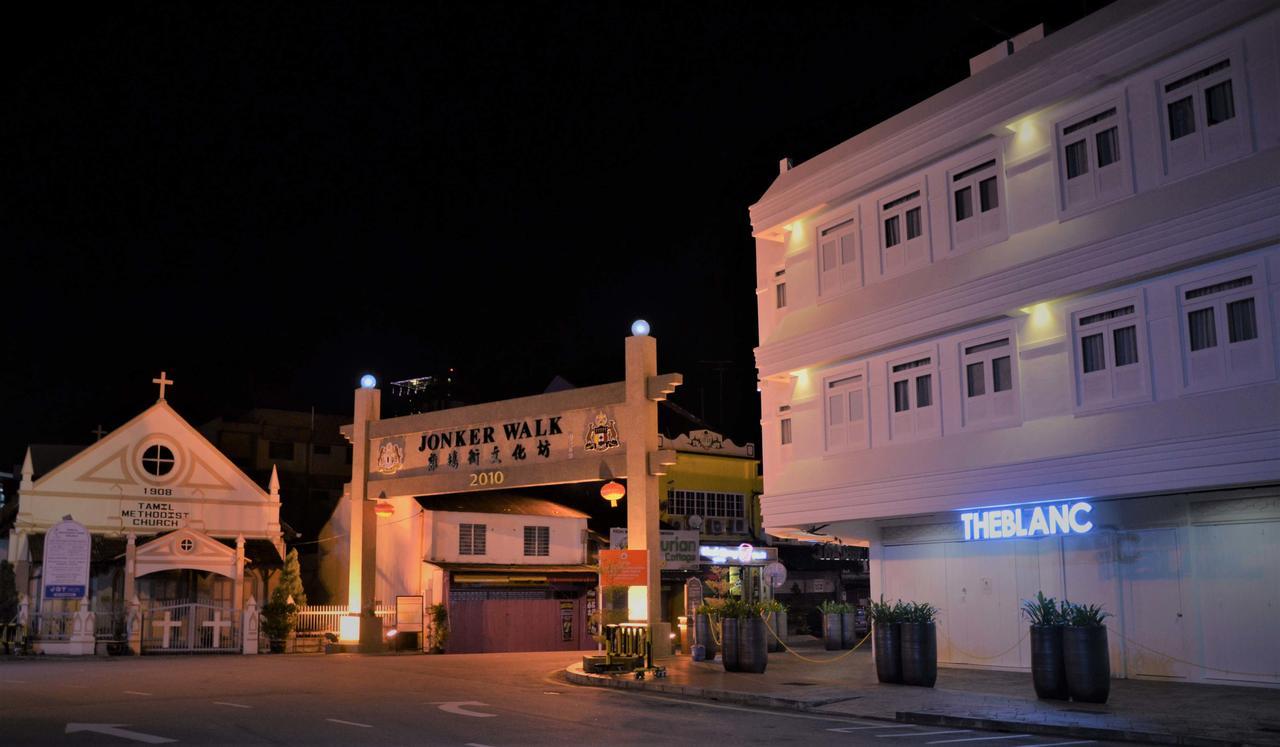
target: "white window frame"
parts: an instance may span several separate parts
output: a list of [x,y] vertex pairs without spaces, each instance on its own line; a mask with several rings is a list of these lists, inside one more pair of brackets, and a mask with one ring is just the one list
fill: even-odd
[[[1148,342],[1147,318],[1144,289],[1132,289],[1083,300],[1066,308],[1070,326],[1070,354],[1073,409],[1077,415],[1150,401],[1152,397],[1151,351]],[[1139,358],[1134,370],[1125,372],[1129,365],[1116,368],[1114,347],[1115,331],[1131,325],[1135,327],[1136,348]],[[1083,370],[1082,340],[1097,333],[1103,334],[1105,368],[1086,374]],[[1122,309],[1129,306],[1133,306],[1133,313],[1081,326],[1081,321],[1092,316]],[[1107,395],[1094,394],[1090,397],[1088,389],[1103,386],[1096,383],[1105,379]],[[1116,394],[1118,387],[1130,386],[1131,392]]]
[[[997,147],[957,163],[946,171],[946,197],[952,246],[951,253],[960,253],[988,246],[1008,238],[1008,202],[1005,184],[1002,149]],[[995,178],[997,205],[987,211],[982,210],[980,184],[991,177]],[[957,193],[969,187],[972,212],[965,220],[958,219],[956,200]],[[995,162],[987,168],[976,170],[989,162]]]
[[[1250,261],[1190,274],[1176,286],[1178,314],[1178,341],[1180,368],[1179,383],[1181,392],[1189,394],[1273,380],[1275,375],[1269,287],[1265,264],[1260,261]],[[1256,334],[1253,339],[1231,343],[1227,304],[1253,298]],[[1191,351],[1190,313],[1213,307],[1216,345],[1197,351]],[[1220,284],[1231,282],[1244,277],[1252,279],[1248,286],[1227,289],[1188,299],[1188,294]],[[1258,363],[1251,367],[1242,364],[1239,358],[1253,357]]]
[[[888,425],[889,440],[894,443],[941,437],[942,433],[941,368],[936,344],[897,355],[885,363],[886,386],[885,391],[885,409]],[[931,376],[928,383],[931,404],[921,407],[919,403],[919,379],[926,375]],[[896,384],[907,380],[905,401],[907,408],[901,411],[897,410]],[[895,368],[928,359],[928,363],[899,371]]]
[[[1220,48],[1211,53],[1196,53],[1192,61],[1155,80],[1156,102],[1159,114],[1159,135],[1166,179],[1173,180],[1234,159],[1253,151],[1250,102],[1243,45],[1238,43]],[[1211,126],[1207,124],[1206,90],[1226,80],[1231,80],[1234,114],[1232,118]],[[1189,96],[1192,101],[1195,132],[1171,141],[1169,106]],[[1228,67],[1169,91],[1166,87],[1188,77],[1193,76],[1225,61]]]
[[[525,525],[523,535],[523,557],[549,557],[551,546],[551,530],[549,525]],[[533,552],[530,552],[530,530],[532,530],[532,544]],[[541,542],[545,535],[545,545]]]
[[[866,449],[870,447],[870,388],[868,367],[864,362],[851,366],[843,367],[824,376],[822,380],[822,395],[821,400],[825,450],[829,453]],[[856,421],[850,417],[855,411],[853,402],[858,402],[862,417]],[[838,397],[838,402],[832,401]]]
[[785,314],[789,309],[789,300],[787,296],[787,281],[785,268],[779,268],[774,271],[772,290],[773,292],[773,307],[776,314]]
[[[487,554],[487,524],[470,522],[459,522],[458,527],[458,555],[483,556]],[[469,535],[469,550],[464,553],[462,540],[465,527]],[[480,541],[477,552],[477,535]]]
[[[1013,327],[1007,326],[964,338],[957,346],[959,393],[961,405],[961,425],[964,430],[981,430],[1021,424],[1020,387],[1017,338]],[[1009,357],[1010,390],[995,392],[994,361],[1004,357]],[[981,365],[983,393],[971,396],[969,384],[969,365]],[[968,352],[976,348],[993,345],[1002,340],[1007,341],[1004,346]]]
[[[925,182],[921,180],[886,193],[877,203],[877,242],[879,253],[876,270],[881,279],[905,273],[932,263],[932,255],[928,206],[928,196]],[[920,220],[920,234],[912,239],[908,234],[908,212],[918,209]],[[898,242],[890,247],[887,224],[896,219]]]
[[[823,223],[815,227],[815,264],[818,276],[819,298],[824,299],[863,286],[861,234],[861,222],[855,209]],[[847,246],[852,250],[852,259],[845,260]],[[832,244],[834,254],[827,255],[826,244]],[[834,258],[835,264],[827,268],[828,258]],[[829,236],[824,236],[824,232],[831,232]],[[845,245],[845,238],[851,243]]]
[[[1059,200],[1058,209],[1060,219],[1066,219],[1132,195],[1134,191],[1133,167],[1134,161],[1129,129],[1127,106],[1123,95],[1075,111],[1069,116],[1060,118],[1055,124],[1055,146],[1057,163]],[[1103,167],[1098,166],[1098,135],[1116,127],[1119,159]],[[1068,178],[1067,147],[1082,141],[1086,148],[1088,171],[1073,178]],[[1080,125],[1090,119],[1102,116],[1106,118],[1090,124]],[[1079,128],[1069,133],[1065,132],[1074,127]],[[1105,116],[1108,111],[1114,111],[1110,116]]]

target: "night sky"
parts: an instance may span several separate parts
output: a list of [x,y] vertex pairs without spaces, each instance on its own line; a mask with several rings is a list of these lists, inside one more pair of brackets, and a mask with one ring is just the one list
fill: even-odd
[[373,371],[383,382],[455,369],[466,399],[482,401],[539,393],[556,373],[584,386],[622,378],[623,337],[637,316],[652,322],[662,369],[687,375],[675,401],[743,441],[760,437],[752,351],[756,341],[754,253],[746,209],[768,188],[783,155],[801,162],[967,76],[967,58],[1043,20],[1051,32],[1103,2],[1026,3],[962,3],[484,3],[377,5],[139,3],[45,9],[42,16],[9,16],[4,33],[6,100],[0,122],[5,197],[0,203],[3,352],[0,365],[0,466],[19,462],[26,443],[88,443],[93,426],[117,427],[156,399],[151,379],[163,368],[176,380],[168,399],[193,424],[253,406],[347,413],[360,372]]

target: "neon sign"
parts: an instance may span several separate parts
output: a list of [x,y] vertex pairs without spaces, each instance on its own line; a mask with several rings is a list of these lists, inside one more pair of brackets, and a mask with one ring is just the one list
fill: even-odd
[[761,548],[755,547],[747,543],[736,546],[714,545],[702,545],[699,549],[699,556],[703,559],[717,565],[763,565],[777,559],[776,548],[769,547]]
[[961,514],[965,541],[976,540],[1037,537],[1088,533],[1095,525],[1086,517],[1093,511],[1090,503],[1079,501],[1022,507],[972,511]]

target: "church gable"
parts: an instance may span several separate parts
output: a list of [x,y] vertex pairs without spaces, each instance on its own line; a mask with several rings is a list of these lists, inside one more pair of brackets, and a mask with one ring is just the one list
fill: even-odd
[[124,494],[150,496],[159,498],[182,497],[266,504],[270,496],[162,400],[35,482],[36,493],[91,494],[120,497]]
[[235,550],[203,533],[186,528],[182,528],[156,538],[137,547],[135,563],[135,575],[140,576],[160,571],[182,568],[188,568],[207,571],[234,578],[236,574],[237,554]]

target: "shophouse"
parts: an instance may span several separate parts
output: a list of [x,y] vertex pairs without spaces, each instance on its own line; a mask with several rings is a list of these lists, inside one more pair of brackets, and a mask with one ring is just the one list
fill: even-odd
[[1274,610],[1280,606],[1280,387],[1276,380],[1280,255],[1280,14],[1273,2],[1171,2],[1117,3],[1047,37],[1036,28],[973,58],[970,77],[798,166],[783,161],[776,181],[750,210],[757,247],[765,528],[782,536],[838,539],[870,547],[871,595],[928,601],[940,607],[939,658],[943,664],[1028,669],[1029,652],[1018,604],[1038,591],[1110,610],[1112,669],[1115,676],[1280,685],[1280,646],[1274,635]]

